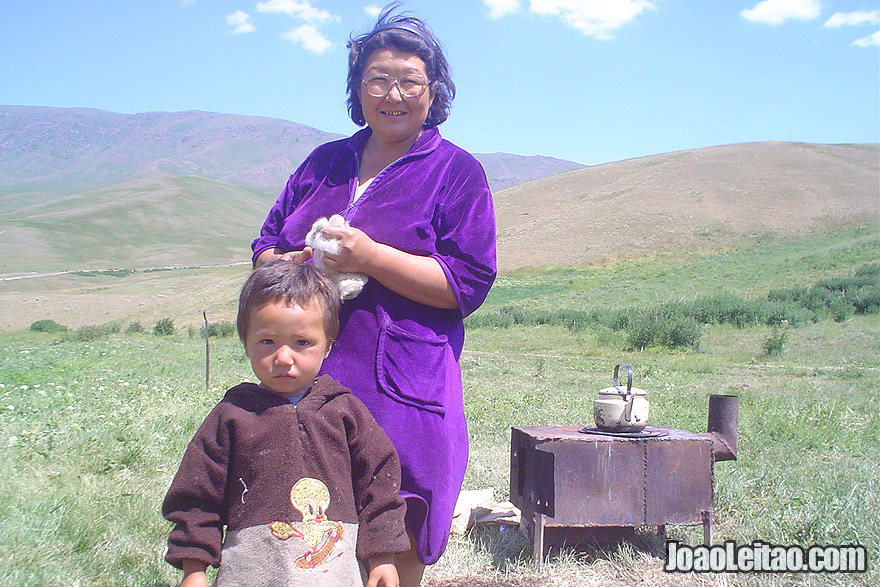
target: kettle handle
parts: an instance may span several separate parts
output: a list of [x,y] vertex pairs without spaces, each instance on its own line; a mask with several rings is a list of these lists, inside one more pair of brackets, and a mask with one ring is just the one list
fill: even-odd
[[626,368],[627,372],[627,382],[626,393],[629,394],[631,393],[632,383],[632,370],[630,366],[624,363],[622,363],[615,366],[613,373],[613,386],[617,388],[618,382],[618,378],[619,368],[622,366]]
[[627,403],[624,412],[623,417],[626,422],[630,422],[631,420],[634,400],[634,396],[631,392],[632,384],[632,370],[629,365],[622,363],[615,366],[613,374],[613,385],[616,389],[618,382],[619,367],[622,365],[627,371],[627,383],[626,392],[624,395],[624,399]]

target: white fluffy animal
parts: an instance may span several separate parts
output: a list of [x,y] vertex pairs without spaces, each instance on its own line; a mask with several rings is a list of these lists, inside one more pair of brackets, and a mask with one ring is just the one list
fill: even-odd
[[323,217],[316,220],[305,238],[305,243],[313,249],[312,256],[315,266],[324,271],[336,285],[343,300],[348,300],[357,296],[361,292],[369,277],[361,273],[340,272],[326,267],[324,260],[324,253],[336,254],[340,253],[340,246],[339,239],[325,237],[321,231],[327,226],[349,226],[348,222],[341,216],[337,214],[327,218]]

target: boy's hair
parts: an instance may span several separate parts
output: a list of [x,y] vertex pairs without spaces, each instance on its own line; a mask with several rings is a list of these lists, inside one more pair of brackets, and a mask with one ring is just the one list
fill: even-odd
[[314,302],[319,306],[323,316],[324,332],[329,340],[334,340],[338,334],[340,299],[339,293],[333,282],[322,272],[313,266],[294,261],[280,259],[267,263],[252,271],[246,280],[241,290],[237,318],[237,329],[241,342],[246,343],[248,324],[251,312],[269,304],[282,303],[289,306],[296,305],[304,308]]

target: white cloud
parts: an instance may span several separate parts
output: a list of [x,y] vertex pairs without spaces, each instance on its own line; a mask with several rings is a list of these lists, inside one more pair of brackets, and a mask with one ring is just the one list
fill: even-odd
[[493,19],[497,19],[509,13],[517,11],[520,8],[520,4],[519,0],[483,0],[483,3],[490,9],[489,16]]
[[874,46],[880,46],[880,30],[871,35],[858,39],[852,43],[853,46],[866,48]]
[[285,32],[281,34],[281,37],[300,45],[308,51],[318,54],[321,54],[329,50],[333,47],[333,43],[326,38],[320,31],[310,24],[305,24]]
[[880,20],[880,13],[877,11],[856,11],[847,13],[840,12],[836,13],[825,22],[824,27],[837,28],[844,26],[857,26],[871,24],[877,24]]
[[371,4],[364,7],[364,12],[369,16],[375,18],[381,14],[382,8],[376,5]]
[[655,9],[654,3],[648,0],[530,0],[530,11],[540,15],[560,17],[569,25],[581,31],[587,35],[602,39],[609,39],[613,37],[612,31],[633,20],[647,9]]
[[240,34],[254,32],[256,29],[250,21],[250,16],[246,13],[240,10],[237,11],[226,16],[226,21],[230,26],[234,27],[233,34]]
[[779,25],[790,19],[796,19],[807,20],[817,18],[821,12],[821,3],[817,0],[762,0],[754,8],[742,10],[740,14],[748,20],[755,22],[774,25]]
[[325,10],[316,8],[309,1],[285,0],[269,0],[256,3],[258,12],[284,13],[311,23],[326,22],[335,22],[340,20],[340,17]]

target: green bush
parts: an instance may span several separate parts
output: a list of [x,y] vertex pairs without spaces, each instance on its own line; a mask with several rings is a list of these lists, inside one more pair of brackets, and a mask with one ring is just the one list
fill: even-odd
[[773,328],[770,335],[765,340],[762,346],[763,351],[766,356],[774,356],[782,353],[787,339],[787,335],[785,329]]
[[596,312],[591,313],[581,310],[569,309],[571,310],[561,310],[556,312],[554,317],[557,324],[559,324],[572,331],[580,331],[598,324],[598,316]]
[[228,337],[237,333],[237,328],[235,323],[228,321],[221,321],[223,322],[211,323],[208,326],[208,333],[209,337]]
[[772,301],[796,303],[803,306],[802,300],[803,301],[809,291],[807,287],[795,287],[778,290],[772,290],[768,295],[768,300]]
[[69,341],[81,341],[83,342],[92,341],[120,331],[120,325],[117,323],[110,323],[102,325],[86,325],[78,328],[72,331],[67,331],[62,333],[62,340]]
[[871,285],[860,288],[853,293],[852,300],[852,304],[856,312],[860,314],[876,313],[880,312],[880,286],[876,285]]
[[843,322],[850,318],[854,313],[854,309],[852,305],[848,304],[841,300],[835,300],[830,304],[828,309],[833,320],[839,323]]
[[106,332],[99,326],[91,325],[87,325],[76,329],[73,333],[73,339],[80,341],[89,341],[98,339],[106,335]]
[[784,324],[795,326],[800,326],[818,321],[818,314],[797,303],[770,300],[766,300],[759,303],[760,308],[757,323],[772,326],[778,326]]
[[[227,321],[221,321],[223,322],[211,323],[208,324],[208,337],[228,337],[234,334],[237,334],[237,328],[235,323]],[[199,327],[187,326],[187,331],[189,338],[203,338],[205,334],[204,326]]]
[[139,333],[144,331],[144,326],[138,321],[130,323],[125,332],[128,333]]
[[631,349],[642,350],[651,346],[659,346],[669,348],[698,348],[701,335],[701,326],[694,318],[679,311],[670,311],[667,307],[666,311],[646,311],[634,317],[628,329],[627,342]]
[[166,317],[159,320],[155,323],[153,330],[153,334],[162,336],[175,334],[175,327],[172,319]]
[[[602,327],[615,331],[625,331],[629,348],[642,349],[653,346],[672,348],[698,348],[702,324],[729,324],[739,327],[766,325],[778,328],[784,326],[803,326],[827,316],[842,323],[855,313],[880,312],[880,263],[861,266],[853,275],[822,280],[810,287],[801,286],[771,291],[766,298],[749,300],[730,294],[721,294],[689,301],[668,302],[649,308],[629,308],[586,311],[571,309],[558,310],[553,312],[533,310],[510,304],[504,305],[492,311],[471,316],[465,321],[468,327],[506,328],[516,325],[559,325],[573,331]],[[783,331],[780,335],[783,343],[785,336]]]
[[68,330],[65,326],[61,325],[54,321],[46,319],[33,322],[30,326],[30,330],[39,332],[50,333],[56,333]]

